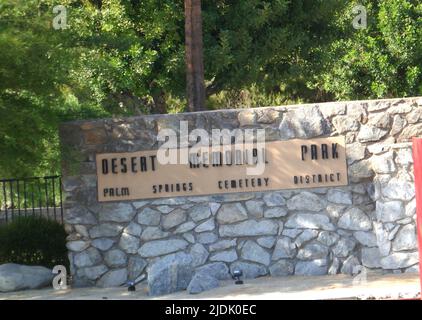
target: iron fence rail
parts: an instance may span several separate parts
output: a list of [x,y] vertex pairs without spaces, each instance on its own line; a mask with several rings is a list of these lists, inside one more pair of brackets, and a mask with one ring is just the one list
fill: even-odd
[[0,219],[7,223],[16,217],[32,215],[37,216],[43,216],[49,219],[55,219],[56,221],[63,222],[63,210],[62,199],[61,176],[56,175],[50,176],[13,179],[0,179]]

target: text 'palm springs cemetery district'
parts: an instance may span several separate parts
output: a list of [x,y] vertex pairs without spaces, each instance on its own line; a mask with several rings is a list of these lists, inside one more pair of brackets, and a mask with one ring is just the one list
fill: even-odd
[[217,151],[211,147],[200,153],[196,150],[180,148],[166,151],[177,153],[179,161],[183,154],[187,157],[186,162],[176,161],[164,164],[157,155],[158,150],[121,153],[105,153],[96,155],[96,160],[98,191],[98,201],[130,200],[182,196],[204,195],[243,192],[259,192],[269,190],[273,190],[335,186],[347,185],[347,171],[345,145],[344,136],[300,140],[274,141],[263,144],[245,145],[240,149],[235,145],[223,146]]

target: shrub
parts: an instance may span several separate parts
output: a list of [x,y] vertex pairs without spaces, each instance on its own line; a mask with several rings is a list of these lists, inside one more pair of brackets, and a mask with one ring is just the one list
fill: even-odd
[[29,265],[39,265],[52,268],[56,265],[64,265],[67,269],[69,265],[67,256],[66,239],[66,233],[63,226],[56,221],[48,220],[43,217],[20,217],[7,224],[0,225],[0,264],[7,263],[15,263]]

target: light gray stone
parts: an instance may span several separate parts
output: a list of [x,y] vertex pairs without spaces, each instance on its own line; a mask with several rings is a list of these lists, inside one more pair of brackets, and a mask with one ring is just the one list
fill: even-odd
[[201,243],[202,244],[210,244],[216,242],[218,239],[217,235],[212,232],[204,232],[196,235],[197,242]]
[[328,204],[326,208],[326,210],[330,218],[334,220],[338,219],[345,210],[347,207],[343,205],[329,204]]
[[239,125],[242,126],[247,126],[256,124],[257,116],[254,110],[244,110],[238,113],[238,117]]
[[397,164],[404,166],[406,166],[413,163],[412,149],[411,148],[407,148],[405,149],[400,149],[396,151],[396,158],[395,160]]
[[370,112],[384,110],[390,107],[390,102],[383,101],[379,101],[375,100],[376,101],[370,101],[368,104],[368,111]]
[[219,210],[217,214],[217,221],[220,225],[223,224],[228,224],[246,220],[248,217],[247,213],[244,207],[239,203],[229,203],[227,204],[223,204]]
[[271,275],[275,277],[292,275],[294,272],[294,265],[291,261],[283,259],[276,262],[269,267],[269,271]]
[[391,127],[390,135],[393,136],[401,132],[406,125],[407,123],[405,119],[398,115],[395,115],[393,119],[393,123]]
[[209,218],[211,219],[207,220],[199,225],[195,228],[195,232],[201,233],[202,232],[211,231],[215,229],[215,225],[214,218]]
[[161,215],[159,211],[147,207],[142,210],[138,215],[138,223],[149,226],[155,226],[159,225],[161,217]]
[[390,241],[394,239],[395,235],[396,235],[400,228],[400,225],[397,225],[389,232],[387,240],[388,239]]
[[210,202],[209,205],[212,215],[215,215],[220,207],[221,205],[220,203],[212,202]]
[[363,125],[362,125],[358,134],[357,138],[359,142],[367,142],[378,141],[388,134],[388,130],[381,129],[373,126]]
[[340,262],[338,258],[336,257],[334,257],[330,266],[328,269],[328,273],[329,275],[333,275],[337,274],[340,266]]
[[401,201],[390,201],[386,202],[378,201],[376,203],[376,213],[377,219],[383,222],[393,222],[400,219],[405,218],[406,216],[403,204]]
[[316,242],[315,242],[307,244],[307,245],[303,248],[298,251],[297,258],[301,260],[313,260],[326,258],[328,255],[328,248],[325,246]]
[[134,201],[136,202],[132,202],[133,206],[137,209],[139,209],[148,204],[150,202],[148,201]]
[[158,206],[157,209],[159,211],[162,213],[167,214],[174,210],[174,208],[167,205],[162,205],[164,206]]
[[323,244],[327,246],[331,246],[337,242],[339,238],[340,238],[338,234],[334,233],[335,232],[322,231],[318,236],[317,240]]
[[367,103],[363,103],[359,101],[355,102],[351,102],[347,103],[347,115],[352,118],[355,119],[360,122],[365,123],[367,120]]
[[354,119],[349,117],[350,116],[340,116],[342,115],[335,117],[332,121],[333,125],[339,134],[343,134],[350,131],[356,131],[358,130],[360,126],[359,122]]
[[287,215],[287,211],[285,208],[275,207],[276,208],[272,208],[265,210],[264,215],[265,218],[278,218],[283,217]]
[[381,113],[371,114],[369,115],[367,124],[370,126],[374,126],[376,127],[385,129],[389,128],[390,122],[390,117],[388,113],[382,112]]
[[387,112],[391,114],[401,114],[410,112],[412,109],[412,107],[408,103],[404,101],[401,101],[397,103],[394,103],[391,107],[387,109]]
[[190,250],[190,253],[192,257],[192,265],[195,267],[202,265],[206,262],[209,255],[208,251],[205,248],[202,244],[197,243],[192,246]]
[[355,270],[357,266],[361,265],[359,261],[354,255],[350,256],[344,261],[342,266],[341,271],[342,274],[346,274],[353,275]]
[[289,218],[285,225],[286,227],[293,228],[316,229],[321,229],[329,231],[336,230],[333,224],[329,222],[329,218],[326,216],[321,214],[305,213],[300,213],[296,214]]
[[413,217],[416,213],[416,199],[414,199],[408,203],[405,208],[405,215],[408,217]]
[[237,250],[232,249],[228,250],[217,252],[211,255],[209,259],[211,261],[231,262],[236,261],[238,258],[236,251]]
[[162,239],[167,237],[171,234],[168,232],[162,231],[160,227],[146,227],[142,233],[141,238],[142,241],[146,241]]
[[113,249],[106,252],[104,256],[104,260],[108,266],[112,268],[121,267],[125,266],[127,261],[127,257],[125,253],[121,250],[117,249]]
[[136,279],[140,276],[147,266],[147,261],[141,257],[137,255],[135,256],[131,256],[128,261],[128,279],[132,281]]
[[127,203],[107,203],[102,205],[99,214],[99,220],[102,222],[128,222],[132,220],[136,213],[135,209],[131,205]]
[[96,248],[102,250],[100,251],[105,251],[111,248],[113,245],[115,241],[111,239],[105,238],[98,238],[100,239],[96,239],[91,242],[91,245]]
[[296,239],[294,243],[295,243],[298,248],[302,246],[305,243],[317,237],[318,235],[318,231],[313,229],[306,229],[308,230],[304,230]]
[[184,235],[183,233],[183,238],[189,242],[190,243],[195,243],[195,239],[192,233],[185,233]]
[[393,154],[391,151],[378,156],[372,156],[371,161],[372,169],[373,169],[375,173],[382,174],[386,174],[395,172],[396,168],[393,158]]
[[312,193],[305,191],[303,191],[293,197],[287,201],[287,206],[289,210],[300,210],[315,211],[319,211],[323,209],[324,205],[323,201],[316,195]]
[[349,165],[355,162],[356,161],[363,159],[365,156],[366,147],[360,143],[352,143],[347,145],[346,146],[346,153],[347,161]]
[[81,206],[78,205],[71,208],[67,209],[64,210],[64,219],[67,224],[92,225],[98,224],[97,223],[97,221],[94,215],[87,209]]
[[390,145],[395,143],[395,138],[393,137],[388,137],[383,140],[379,142],[375,143],[373,143],[367,146],[367,150],[372,154],[380,154],[388,150],[389,150]]
[[189,284],[187,288],[187,291],[191,294],[197,294],[211,289],[216,288],[219,286],[219,280],[214,277],[208,274],[202,273],[196,273],[193,277]]
[[230,274],[229,269],[225,263],[221,262],[213,262],[215,263],[210,263],[200,267],[196,269],[197,274],[198,273],[203,273],[208,274],[218,279],[219,280],[226,280],[231,279],[231,275]]
[[277,238],[269,236],[267,237],[262,237],[257,239],[257,243],[261,246],[269,249],[273,247],[275,243],[276,239]]
[[262,218],[264,210],[263,211],[264,201],[250,200],[245,203],[247,210],[252,217],[257,218]]
[[286,236],[293,239],[297,237],[303,230],[299,229],[283,229],[281,235]]
[[328,270],[326,259],[316,259],[318,260],[308,261],[299,261],[296,263],[295,270],[295,275],[301,275],[305,276],[316,275],[323,275],[327,274]]
[[50,269],[44,267],[38,266],[28,266],[15,264],[11,263],[0,265],[0,292],[8,292],[21,290],[28,289],[37,289],[45,287],[51,285],[54,275]]
[[247,279],[253,279],[267,274],[266,268],[263,266],[258,264],[246,262],[237,261],[233,263],[232,263],[230,267],[231,275],[236,270],[241,270],[243,274],[242,278]]
[[382,268],[387,269],[398,269],[405,268],[409,267],[418,263],[418,252],[395,252],[388,256],[381,259],[381,264]]
[[108,271],[108,267],[102,264],[103,265],[100,265],[92,267],[80,268],[77,273],[79,277],[84,277],[92,281],[96,280],[102,276],[102,275]]
[[415,250],[417,249],[417,244],[416,229],[414,225],[409,224],[402,227],[398,232],[392,244],[392,247],[394,251]]
[[338,227],[348,230],[359,231],[367,231],[372,229],[372,225],[371,221],[367,215],[363,211],[358,208],[350,208],[341,216],[338,222]]
[[184,233],[193,230],[196,226],[196,224],[192,221],[188,221],[178,226],[174,232],[176,234],[180,233]]
[[138,224],[134,222],[131,222],[123,231],[123,233],[138,237],[140,237],[140,236],[142,232],[142,227]]
[[78,241],[68,241],[66,244],[66,246],[69,250],[73,251],[78,252],[82,251],[89,247],[90,243],[86,241],[76,240]]
[[372,171],[371,161],[370,159],[367,159],[356,162],[355,162],[348,167],[348,175],[350,178],[351,182],[360,182],[369,178],[373,177],[374,173],[373,169]]
[[381,266],[381,256],[380,252],[378,248],[374,247],[375,248],[362,248],[362,263],[365,267],[372,268],[380,268]]
[[324,118],[317,106],[303,106],[288,110],[284,115],[279,127],[281,140],[285,140],[295,138],[310,138],[319,136],[324,134],[328,134],[330,130],[329,126],[327,122]]
[[89,233],[91,238],[112,237],[118,236],[121,232],[123,230],[123,226],[115,224],[107,223],[103,223],[92,227],[89,231]]
[[320,104],[320,110],[324,117],[327,118],[337,115],[344,115],[346,112],[346,104],[342,104],[329,102],[330,103],[326,103]]
[[357,231],[353,233],[354,236],[358,241],[361,244],[368,247],[376,247],[377,245],[377,241],[376,236],[373,232]]
[[227,225],[223,225],[219,227],[219,232],[221,237],[232,237],[253,236],[272,235],[276,235],[278,231],[279,225],[275,222],[267,220],[256,221],[252,220],[249,220],[235,224]]
[[422,108],[416,108],[408,114],[406,115],[406,119],[409,124],[413,124],[418,123],[421,118],[422,120]]
[[251,240],[247,240],[243,246],[241,250],[241,257],[245,260],[246,260],[259,263],[268,266],[270,262],[270,255],[267,251]]
[[280,193],[272,192],[264,195],[263,199],[265,203],[268,207],[278,206],[282,206],[286,204],[286,202],[282,195]]
[[75,231],[83,237],[85,238],[89,238],[89,235],[87,227],[82,225],[74,225]]
[[151,204],[154,205],[182,205],[186,203],[186,199],[181,197],[176,197],[174,198],[158,199],[153,201]]
[[134,236],[126,233],[122,233],[119,243],[120,248],[121,248],[127,253],[133,254],[136,253],[139,248],[140,242],[139,237]]
[[275,246],[272,257],[272,260],[278,260],[284,258],[292,258],[294,257],[296,253],[296,249],[290,238],[286,237],[281,237],[283,238],[278,239]]
[[221,240],[209,246],[209,251],[213,252],[214,251],[224,250],[230,248],[235,247],[236,245],[236,240],[234,239],[230,240]]
[[377,240],[377,245],[380,252],[381,256],[387,256],[390,252],[391,247],[391,243],[388,239],[389,235],[387,231],[384,227],[383,223],[379,222],[374,222],[374,230]]
[[352,252],[356,245],[356,243],[354,240],[347,238],[342,238],[333,246],[332,250],[335,256],[337,257],[344,258],[348,257],[351,252]]
[[100,254],[97,249],[91,247],[81,252],[74,255],[73,261],[76,267],[90,267],[98,264],[101,263],[102,259]]
[[352,203],[352,195],[350,191],[348,191],[340,189],[329,189],[327,193],[327,200],[331,202],[337,204],[351,205]]
[[178,239],[172,239],[170,240],[157,240],[148,242],[142,245],[138,252],[141,257],[154,257],[163,255],[175,252],[180,250],[184,250],[189,244],[184,240]]
[[149,266],[148,271],[148,284],[149,294],[153,296],[167,294],[183,290],[187,288],[192,278],[194,271],[192,264],[192,258],[190,255],[183,253],[175,253],[177,254],[172,254],[159,259]]
[[399,200],[408,201],[412,199],[415,195],[414,183],[406,180],[396,177],[389,180],[388,184],[382,189],[382,193],[384,197],[395,200]]
[[161,224],[164,229],[167,230],[179,225],[187,220],[187,216],[184,210],[180,209],[176,209],[163,217],[162,218]]
[[190,209],[189,214],[191,218],[194,222],[198,222],[205,219],[209,218],[211,215],[211,210],[209,206],[207,205],[196,205]]

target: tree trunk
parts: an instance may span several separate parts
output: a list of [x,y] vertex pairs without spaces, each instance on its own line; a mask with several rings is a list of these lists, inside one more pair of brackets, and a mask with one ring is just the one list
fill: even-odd
[[185,48],[186,70],[187,94],[189,111],[196,111],[205,110],[205,91],[204,76],[203,53],[202,31],[201,2],[200,0],[185,0]]

